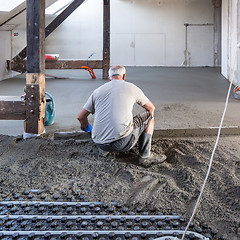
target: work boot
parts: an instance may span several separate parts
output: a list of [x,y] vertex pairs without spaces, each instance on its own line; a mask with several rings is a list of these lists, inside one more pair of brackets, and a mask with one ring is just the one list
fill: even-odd
[[107,157],[109,153],[108,151],[105,151],[99,148],[98,149],[98,157]]
[[151,152],[151,147],[152,135],[148,133],[143,132],[139,138],[139,152],[140,156],[139,159],[139,163],[143,165],[144,166],[149,166],[153,164],[157,164],[161,163],[165,161],[167,157],[163,154],[157,155],[153,155]]
[[163,154],[160,154],[156,155],[150,154],[150,156],[146,157],[144,157],[144,158],[140,156],[138,160],[140,164],[144,166],[144,167],[148,167],[154,164],[160,164],[164,162],[167,158],[167,156]]

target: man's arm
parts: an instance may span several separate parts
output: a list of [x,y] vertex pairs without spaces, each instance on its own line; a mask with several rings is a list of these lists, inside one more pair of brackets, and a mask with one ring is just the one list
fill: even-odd
[[143,108],[144,108],[151,113],[152,116],[154,116],[155,106],[151,103],[153,102],[149,101],[144,105],[143,104]]
[[90,113],[91,112],[89,112],[83,108],[78,115],[77,118],[79,120],[81,127],[82,130],[86,129],[88,127],[89,121],[88,123],[88,118],[87,118]]

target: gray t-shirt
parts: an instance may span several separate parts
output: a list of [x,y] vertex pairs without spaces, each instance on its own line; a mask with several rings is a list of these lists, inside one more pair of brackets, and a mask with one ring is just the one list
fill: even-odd
[[132,132],[133,128],[133,117],[132,112],[134,104],[136,103],[142,106],[146,104],[149,100],[144,94],[140,88],[131,83],[127,82],[123,80],[113,80],[98,88],[93,92],[87,101],[83,108],[89,112],[95,115],[94,124],[92,132],[92,138],[94,142],[100,144],[109,143],[117,140],[127,136]]

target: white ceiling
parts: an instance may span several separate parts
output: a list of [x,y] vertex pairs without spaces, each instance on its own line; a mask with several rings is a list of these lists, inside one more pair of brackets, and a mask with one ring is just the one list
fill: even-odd
[[16,8],[18,6],[26,0],[10,0],[6,1],[4,0],[0,0],[0,11],[7,12],[9,12]]
[[[26,1],[25,1],[19,5],[11,11],[9,12],[1,12],[0,10],[0,24],[2,23],[11,17],[19,12],[26,7]],[[22,18],[25,19],[26,11],[20,14],[20,15],[6,24],[13,24],[17,25],[19,23],[19,16],[22,19]],[[48,7],[52,4],[58,0],[46,0],[46,8]],[[9,0],[4,0],[4,2],[8,1]]]

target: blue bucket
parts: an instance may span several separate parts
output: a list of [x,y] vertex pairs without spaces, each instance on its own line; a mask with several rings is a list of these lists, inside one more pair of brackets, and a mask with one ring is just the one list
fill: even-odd
[[54,123],[55,115],[55,103],[53,98],[50,93],[45,92],[45,97],[49,97],[47,98],[46,99],[45,115],[44,124],[45,126],[49,126],[53,124]]

